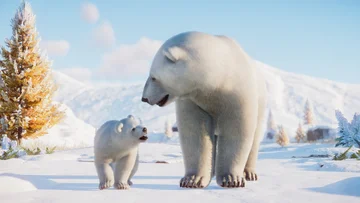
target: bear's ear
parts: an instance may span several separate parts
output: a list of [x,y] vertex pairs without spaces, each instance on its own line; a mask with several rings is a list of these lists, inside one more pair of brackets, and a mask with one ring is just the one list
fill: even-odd
[[135,116],[130,115],[129,114],[127,118],[132,119],[133,121],[134,117]]
[[123,128],[123,123],[120,123],[117,128],[118,132],[121,133]]
[[176,62],[181,59],[184,59],[186,55],[186,54],[185,50],[177,46],[174,46],[167,49],[168,50],[163,50],[163,53],[167,59],[168,58],[171,61],[175,63]]

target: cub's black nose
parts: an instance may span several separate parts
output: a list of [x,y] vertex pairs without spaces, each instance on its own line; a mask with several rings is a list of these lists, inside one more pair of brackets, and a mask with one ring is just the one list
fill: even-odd
[[143,97],[142,97],[141,101],[144,102],[149,103],[148,99]]
[[142,131],[145,133],[147,133],[147,128],[144,127]]

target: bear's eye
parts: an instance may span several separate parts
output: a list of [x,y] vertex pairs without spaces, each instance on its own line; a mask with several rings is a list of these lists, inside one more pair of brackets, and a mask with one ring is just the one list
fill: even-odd
[[152,81],[156,81],[156,78],[152,77],[151,79]]
[[135,128],[132,128],[132,131],[135,131]]

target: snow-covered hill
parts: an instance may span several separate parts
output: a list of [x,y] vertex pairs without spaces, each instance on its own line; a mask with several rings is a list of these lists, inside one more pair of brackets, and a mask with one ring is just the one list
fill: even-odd
[[325,79],[317,78],[283,71],[257,61],[258,66],[262,69],[266,78],[268,94],[268,107],[271,108],[277,124],[282,124],[294,132],[299,122],[303,122],[303,118],[304,106],[307,99],[311,102],[314,109],[315,119],[315,125],[324,125],[336,127],[337,123],[335,115],[335,109],[341,110],[347,118],[351,119],[355,112],[360,112],[360,84],[346,84]]
[[[339,109],[343,111],[345,116],[351,118],[355,111],[360,111],[360,85],[352,85],[286,72],[280,70],[257,61],[258,66],[264,73],[266,78],[268,94],[268,108],[271,108],[277,124],[283,124],[292,137],[299,122],[302,121],[304,105],[307,98],[311,102],[314,108],[315,117],[317,125],[325,125],[336,126],[336,120],[334,110]],[[94,87],[88,87],[81,83],[61,73],[56,72],[55,77],[60,87],[55,100],[63,102],[71,108],[77,117],[94,126],[98,127],[104,122],[109,119],[119,119],[131,114],[141,119],[146,126],[152,131],[162,132],[167,118],[171,122],[175,122],[175,112],[174,103],[164,108],[153,106],[153,107],[141,102],[142,89],[144,84]]]
[[58,150],[86,147],[93,146],[93,142],[95,134],[95,128],[89,124],[86,123],[82,120],[78,119],[70,108],[64,104],[59,108],[65,112],[65,116],[63,120],[58,124],[49,129],[47,134],[43,136],[39,137],[35,139],[24,139],[22,143],[23,147],[31,149],[35,149],[39,147],[44,150],[47,147],[51,148],[54,147]]
[[63,73],[55,71],[53,71],[53,77],[58,87],[57,91],[55,92],[54,99],[55,100],[62,103],[66,103],[73,100],[75,96],[87,89],[89,88],[84,84]]

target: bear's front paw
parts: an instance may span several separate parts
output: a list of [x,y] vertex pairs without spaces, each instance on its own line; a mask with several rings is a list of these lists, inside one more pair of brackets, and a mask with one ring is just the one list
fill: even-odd
[[113,180],[107,180],[103,182],[100,182],[99,187],[100,190],[106,189],[112,186],[114,182]]
[[258,177],[255,171],[253,170],[245,169],[244,172],[244,176],[247,181],[257,181],[258,179]]
[[217,179],[217,184],[222,187],[228,188],[232,188],[245,187],[245,179],[242,177],[238,175],[224,175],[222,176],[218,176]]
[[130,188],[129,184],[127,183],[115,183],[114,186],[115,189],[122,190],[126,190]]
[[210,177],[203,176],[191,175],[187,175],[181,179],[180,182],[180,187],[187,188],[202,188],[206,187],[209,183],[211,179]]

